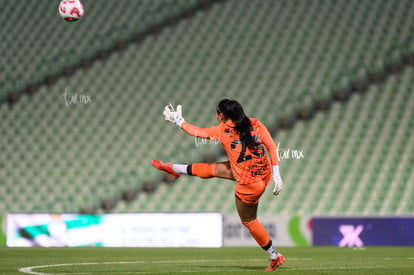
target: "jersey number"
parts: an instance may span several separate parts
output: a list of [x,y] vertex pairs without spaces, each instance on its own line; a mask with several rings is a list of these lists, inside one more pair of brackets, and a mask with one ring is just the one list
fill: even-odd
[[[245,143],[238,139],[234,140],[233,140],[231,144],[231,149],[234,150],[239,143],[242,147],[242,148],[238,157],[237,162],[238,163],[239,163],[252,159],[252,155],[246,155],[246,149],[247,147]],[[264,155],[264,151],[262,145],[258,145],[257,148],[257,150],[252,152],[253,154],[254,155],[258,157],[263,157]],[[257,136],[253,136],[253,137],[256,141],[260,141],[259,140]]]

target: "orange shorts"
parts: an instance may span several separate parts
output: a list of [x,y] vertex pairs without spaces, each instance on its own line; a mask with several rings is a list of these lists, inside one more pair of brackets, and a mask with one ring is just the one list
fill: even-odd
[[258,203],[261,196],[264,192],[268,183],[269,183],[271,176],[270,172],[268,175],[258,181],[253,182],[249,183],[244,183],[236,182],[235,187],[235,196],[243,202],[247,204],[251,204],[253,205]]

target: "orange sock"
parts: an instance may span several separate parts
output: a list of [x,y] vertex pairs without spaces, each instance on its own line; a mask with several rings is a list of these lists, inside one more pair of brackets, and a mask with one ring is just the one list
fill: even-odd
[[208,178],[215,177],[215,169],[216,163],[210,163],[212,164],[206,163],[195,163],[191,164],[191,173],[188,173],[194,176],[197,176],[201,178]]
[[249,231],[252,236],[261,247],[265,247],[269,244],[270,238],[267,231],[261,223],[256,219],[253,220],[249,222],[242,222],[242,223]]

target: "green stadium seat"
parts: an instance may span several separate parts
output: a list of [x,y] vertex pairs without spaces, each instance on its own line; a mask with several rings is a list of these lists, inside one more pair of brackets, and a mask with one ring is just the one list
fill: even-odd
[[[8,192],[13,191],[12,199],[1,204],[0,213],[11,211],[45,211],[64,212],[99,207],[101,199],[118,198],[123,190],[142,187],[145,182],[160,180],[162,175],[150,166],[149,161],[154,158],[180,162],[202,161],[206,154],[220,155],[220,145],[195,146],[194,140],[163,120],[161,110],[168,102],[183,104],[184,115],[189,122],[205,127],[215,124],[214,107],[222,97],[235,98],[242,102],[247,113],[260,119],[272,130],[285,118],[296,119],[297,111],[314,107],[319,100],[332,100],[337,89],[344,88],[349,93],[350,83],[367,86],[369,77],[376,72],[385,73],[386,65],[413,53],[411,34],[414,18],[407,15],[411,2],[343,0],[333,3],[317,0],[309,3],[297,0],[285,2],[269,1],[228,0],[145,39],[141,44],[131,44],[124,51],[111,54],[106,60],[93,63],[87,70],[78,70],[70,77],[58,79],[55,84],[41,87],[35,96],[22,98],[12,109],[0,105],[2,138],[0,146],[6,153],[0,155],[0,172]],[[412,69],[407,69],[379,85],[368,88],[365,94],[351,96],[345,105],[334,103],[327,113],[315,113],[309,122],[296,121],[291,131],[279,131],[274,139],[287,149],[302,149],[306,157],[300,160],[288,159],[281,161],[281,170],[286,182],[286,188],[278,199],[266,193],[261,204],[265,213],[348,214],[358,213],[377,214],[408,214],[414,207],[406,193],[413,189],[403,184],[414,180],[411,170],[414,160],[406,154],[413,150],[411,143],[413,122]],[[84,0],[87,11],[83,20],[69,26],[58,17],[43,21],[29,30],[25,19],[35,5],[41,10],[52,10],[47,1],[39,1],[31,5],[8,4],[3,7],[4,12],[15,8],[19,15],[6,20],[0,17],[4,30],[11,33],[0,47],[7,58],[4,75],[0,74],[0,100],[11,90],[23,90],[27,84],[40,83],[48,76],[61,74],[64,67],[77,64],[84,58],[91,57],[155,23],[196,5],[200,1],[144,1],[98,2]],[[128,203],[119,203],[113,211],[125,212],[160,211],[219,211],[235,214],[231,183],[215,179],[208,182],[183,177],[171,185],[160,184],[153,194],[139,193],[135,201]],[[28,179],[33,179],[33,186],[45,192],[40,186],[46,185],[51,197],[43,196],[43,203],[17,204],[15,200],[25,201],[27,197],[18,198]],[[93,102],[87,105],[78,104],[66,105],[62,96],[67,87],[74,93],[85,93],[92,96]],[[383,186],[383,179],[391,184],[387,198],[376,191]],[[390,167],[390,178],[380,175],[384,166]],[[214,201],[206,197],[210,193],[218,194]],[[383,159],[382,150],[388,150],[387,159]],[[27,43],[20,43],[23,35],[27,37]],[[47,39],[51,41],[50,45],[39,43]],[[331,194],[342,194],[339,199]],[[377,202],[385,199],[384,206]]]

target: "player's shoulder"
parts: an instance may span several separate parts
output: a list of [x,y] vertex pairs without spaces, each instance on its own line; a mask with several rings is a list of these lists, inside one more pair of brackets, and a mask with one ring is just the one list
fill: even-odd
[[252,126],[254,127],[255,126],[262,126],[263,124],[259,119],[255,118],[249,118]]

